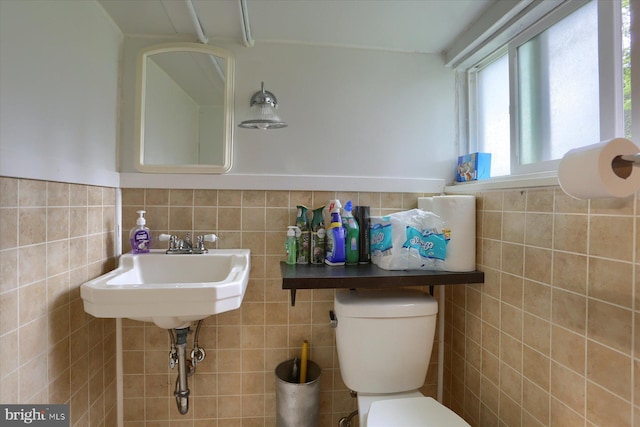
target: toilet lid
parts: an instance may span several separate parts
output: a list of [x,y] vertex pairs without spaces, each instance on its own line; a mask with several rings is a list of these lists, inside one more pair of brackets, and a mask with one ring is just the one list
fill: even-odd
[[391,426],[414,427],[470,427],[467,423],[455,413],[432,398],[428,397],[416,397],[410,398],[383,400],[373,402],[370,407],[367,419],[367,427],[387,427]]

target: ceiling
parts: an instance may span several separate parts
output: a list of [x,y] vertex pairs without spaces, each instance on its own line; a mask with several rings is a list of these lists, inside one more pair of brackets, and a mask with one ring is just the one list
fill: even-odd
[[[246,0],[251,36],[256,43],[273,42],[352,47],[407,52],[442,53],[494,0]],[[152,35],[193,37],[193,41],[197,41],[196,30],[189,13],[188,0],[98,0],[126,35]],[[217,40],[243,43],[241,0],[191,0],[210,43]]]

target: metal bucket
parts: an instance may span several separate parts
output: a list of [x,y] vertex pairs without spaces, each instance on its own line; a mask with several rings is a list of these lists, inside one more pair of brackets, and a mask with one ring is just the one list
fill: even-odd
[[307,382],[301,384],[296,382],[292,382],[291,374],[293,369],[294,359],[290,359],[279,364],[275,369],[276,383],[276,427],[318,427],[318,419],[320,395],[320,384],[321,368],[314,361],[309,360],[307,366]]

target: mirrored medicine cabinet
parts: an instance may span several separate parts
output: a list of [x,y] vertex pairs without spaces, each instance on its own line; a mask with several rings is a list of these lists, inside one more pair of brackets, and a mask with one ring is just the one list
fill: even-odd
[[172,43],[151,46],[140,51],[137,64],[136,105],[137,171],[151,173],[226,173],[231,169],[233,154],[233,108],[234,86],[234,60],[232,54],[224,49],[197,43]]

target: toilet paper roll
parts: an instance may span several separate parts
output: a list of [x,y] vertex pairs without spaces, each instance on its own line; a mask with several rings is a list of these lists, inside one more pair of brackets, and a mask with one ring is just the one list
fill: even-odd
[[580,199],[622,197],[626,197],[635,193],[640,187],[640,170],[636,167],[630,168],[630,174],[625,178],[626,174],[618,172],[618,175],[611,164],[618,156],[639,153],[640,149],[632,142],[624,138],[615,138],[595,144],[570,150],[565,154],[558,167],[558,181],[564,192],[573,197]]
[[452,195],[448,196],[433,196],[433,212],[442,218],[446,223],[446,227],[451,230],[450,240],[447,246],[447,252],[444,264],[444,270],[457,272],[474,271],[476,268],[476,212],[475,197],[470,195]]

